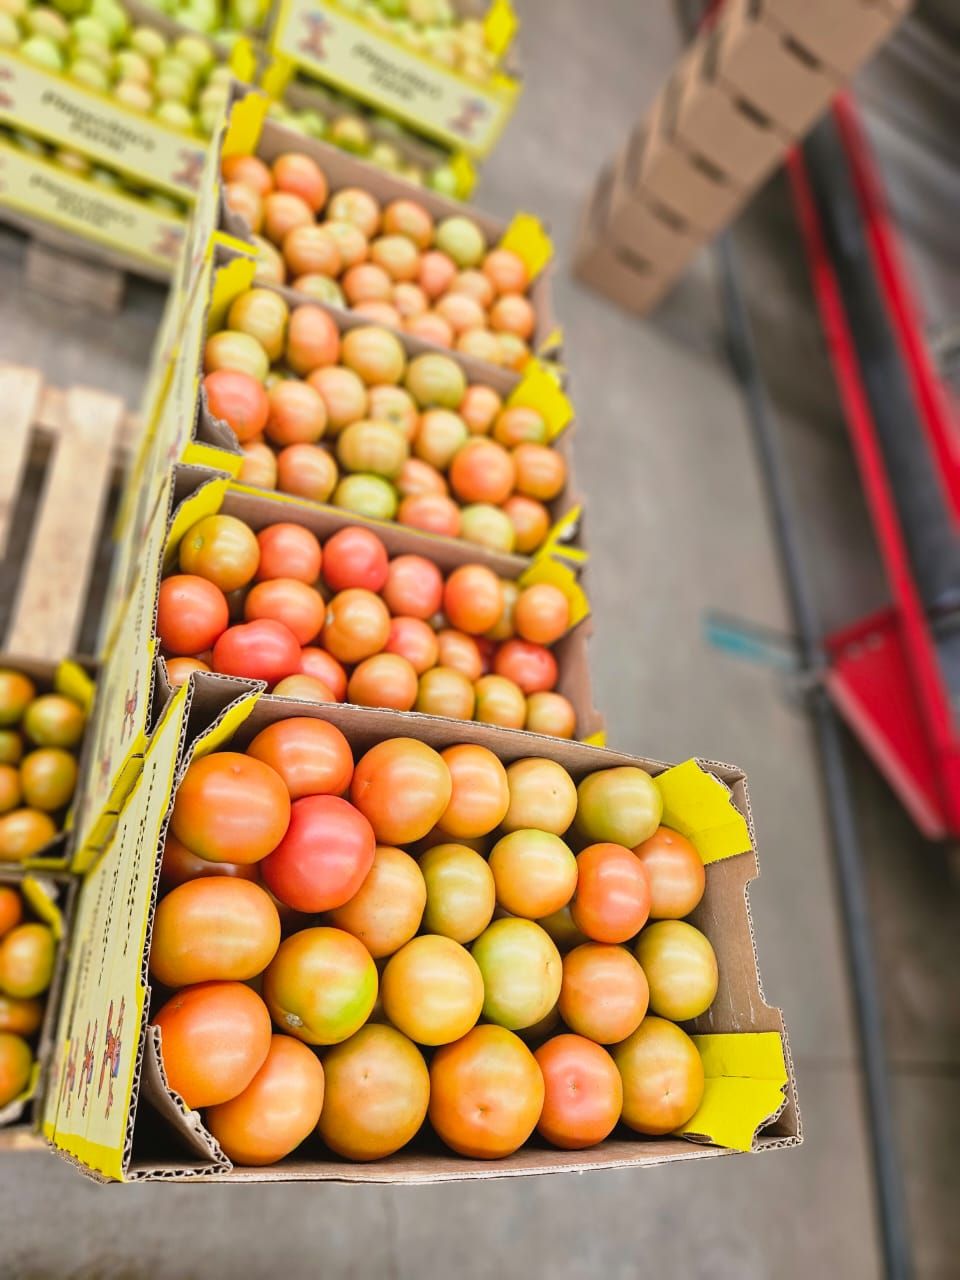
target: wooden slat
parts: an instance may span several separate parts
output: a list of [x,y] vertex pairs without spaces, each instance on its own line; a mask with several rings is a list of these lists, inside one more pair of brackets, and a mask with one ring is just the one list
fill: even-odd
[[21,586],[4,646],[11,651],[54,660],[71,651],[75,645],[113,467],[113,457],[124,416],[124,405],[119,398],[82,388],[74,388],[66,393],[60,430],[21,576]]
[[[42,389],[33,423],[45,431],[55,433],[59,432],[64,421],[67,392],[60,388],[47,386]],[[139,435],[142,425],[139,415],[128,413],[124,417],[117,436],[114,460],[121,469],[140,446]]]
[[0,468],[0,558],[5,554],[10,525],[16,504],[29,451],[30,434],[41,395],[42,379],[38,370],[12,365],[0,365]]
[[25,276],[31,290],[72,305],[81,305],[94,310],[112,313],[117,312],[122,304],[126,281],[125,273],[113,265],[80,257],[74,252],[58,248],[33,238],[27,248],[25,264]]

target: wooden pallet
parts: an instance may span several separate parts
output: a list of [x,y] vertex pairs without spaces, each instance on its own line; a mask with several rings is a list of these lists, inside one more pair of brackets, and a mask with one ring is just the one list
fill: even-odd
[[0,555],[4,576],[2,596],[7,618],[0,646],[8,652],[51,661],[77,651],[92,579],[99,577],[109,554],[110,528],[106,519],[112,487],[117,486],[137,427],[119,397],[79,386],[64,390],[45,386],[41,372],[31,368],[0,364],[0,418],[4,465],[0,466]]

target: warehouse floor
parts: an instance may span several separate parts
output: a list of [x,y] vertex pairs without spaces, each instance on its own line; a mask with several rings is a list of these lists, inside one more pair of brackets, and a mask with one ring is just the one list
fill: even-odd
[[[270,1277],[284,1275],[430,1277],[633,1277],[641,1273],[743,1280],[820,1276],[865,1279],[880,1274],[858,1063],[817,761],[809,723],[787,684],[770,670],[737,662],[705,644],[704,614],[714,609],[786,632],[787,612],[741,400],[724,357],[710,260],[706,255],[652,323],[631,320],[572,282],[565,268],[578,209],[602,159],[614,149],[666,73],[680,44],[669,3],[604,0],[587,21],[578,0],[527,0],[522,45],[527,87],[516,117],[484,176],[478,202],[503,215],[524,206],[549,219],[558,248],[557,299],[580,421],[577,438],[578,484],[585,496],[596,634],[592,647],[597,704],[607,714],[611,744],[668,760],[698,755],[738,762],[749,773],[763,874],[750,893],[766,998],[784,1007],[797,1071],[806,1141],[800,1150],[663,1168],[422,1188],[150,1186],[99,1188],[46,1154],[0,1156],[0,1271],[11,1277]],[[944,852],[922,842],[854,746],[849,751],[864,842],[896,1079],[895,1096],[919,1277],[939,1280],[956,1273],[958,1231],[956,1166],[960,1009],[947,998],[951,940],[956,939],[957,893]],[[775,184],[736,235],[807,530],[817,595],[831,624],[883,599],[876,564],[781,189]],[[122,316],[101,319],[22,292],[22,242],[4,231],[0,246],[0,358],[42,365],[53,381],[93,383],[136,399],[160,302],[156,290],[132,288]]]

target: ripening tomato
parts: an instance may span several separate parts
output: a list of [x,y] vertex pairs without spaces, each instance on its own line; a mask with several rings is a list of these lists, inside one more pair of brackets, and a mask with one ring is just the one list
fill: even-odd
[[23,901],[18,891],[9,885],[0,885],[0,939],[13,928],[20,923],[23,915]]
[[619,1072],[610,1054],[598,1045],[578,1035],[560,1035],[548,1041],[535,1051],[535,1057],[543,1075],[545,1088],[544,1106],[536,1129],[549,1143],[566,1150],[578,1150],[596,1145],[609,1136],[618,1121],[623,1102],[623,1087]]
[[465,720],[473,718],[476,697],[472,683],[463,673],[455,669],[441,665],[431,668],[420,676],[415,710],[424,714],[444,716],[448,718]]
[[589,942],[572,949],[563,959],[563,977],[560,996],[560,1014],[571,1030],[601,1044],[617,1043],[633,1033],[646,1014],[649,1001],[649,989],[644,971],[628,950],[620,946]]
[[393,283],[387,271],[377,264],[368,261],[353,265],[343,275],[340,282],[346,299],[350,306],[354,308],[372,302],[387,302],[392,295]]
[[339,251],[344,270],[367,258],[369,253],[368,239],[358,227],[346,220],[328,217],[323,225],[335,242]]
[[452,785],[451,799],[437,823],[441,831],[455,840],[486,835],[499,825],[509,805],[509,792],[506,772],[501,762],[488,748],[471,743],[446,748],[441,754],[450,774]]
[[[306,583],[294,578],[278,577],[257,583],[249,590],[244,603],[244,616],[248,622],[270,619],[283,624],[293,633],[299,647],[308,644],[318,635],[323,626],[326,610],[325,602],[319,592]],[[284,671],[283,676],[294,672]],[[299,652],[296,659],[299,666]]]
[[550,915],[567,905],[575,892],[577,881],[577,865],[575,855],[559,836],[549,832],[521,828],[501,838],[490,853],[489,864],[495,880],[497,903],[513,915],[533,920]]
[[457,274],[457,265],[449,255],[439,250],[429,250],[422,255],[418,275],[418,282],[430,299],[437,298],[447,291]]
[[418,692],[418,679],[416,671],[407,659],[394,653],[382,652],[360,662],[352,673],[348,684],[347,701],[362,706],[386,708],[407,712],[413,708]]
[[270,406],[268,396],[262,384],[248,374],[237,369],[223,368],[206,375],[203,382],[208,408],[213,417],[226,423],[234,432],[241,444],[257,438],[265,427],[269,414]]
[[321,503],[327,503],[337,484],[338,474],[336,462],[330,453],[321,446],[309,443],[300,443],[287,446],[277,455],[277,486],[280,491]]
[[324,1100],[324,1069],[316,1055],[305,1045],[289,1036],[273,1034],[266,1059],[247,1087],[231,1100],[206,1109],[204,1123],[233,1164],[244,1166],[261,1166],[276,1163],[294,1150],[312,1133],[318,1123]]
[[562,964],[559,952],[545,931],[531,920],[505,917],[493,921],[471,946],[471,953],[483,977],[484,993],[483,1014],[490,1021],[512,1030],[530,1027],[545,1017],[557,1002],[561,990]]
[[273,244],[261,235],[254,234],[251,238],[255,251],[255,262],[254,281],[258,284],[283,284],[286,280],[286,268],[281,254]]
[[522,258],[514,251],[498,247],[489,251],[484,258],[482,265],[482,271],[489,280],[497,294],[525,294],[530,284],[528,268]]
[[368,394],[363,382],[352,370],[339,366],[325,366],[311,372],[306,380],[322,397],[326,408],[328,433],[335,434],[354,421],[368,416]]
[[4,1108],[26,1090],[33,1070],[33,1055],[29,1046],[22,1036],[8,1032],[0,1032],[0,1108]]
[[426,208],[416,201],[400,197],[389,203],[383,211],[382,228],[386,234],[406,236],[418,249],[427,250],[433,240],[434,229],[433,218]]
[[394,286],[393,297],[393,303],[400,315],[402,321],[415,317],[423,316],[428,308],[428,298],[418,284],[408,281],[399,283]]
[[409,662],[416,674],[420,675],[438,662],[439,648],[436,634],[426,621],[421,619],[407,616],[394,616],[391,621],[390,631],[384,652],[402,656]]
[[443,610],[453,628],[475,635],[483,634],[495,625],[503,612],[503,594],[500,581],[490,568],[476,564],[461,565],[449,575],[444,586],[443,597]]
[[494,672],[513,681],[523,693],[528,695],[553,689],[558,679],[558,664],[551,651],[542,645],[515,638],[504,642],[498,649],[494,659]]
[[[428,311],[422,314],[410,317],[404,323],[404,328],[407,333],[441,347],[451,348],[454,340],[452,329],[445,319],[433,311]],[[424,288],[422,282],[420,287]]]
[[35,922],[17,924],[0,939],[0,991],[15,998],[28,999],[36,997],[46,991],[52,979],[56,950],[56,941],[52,931],[47,925]]
[[426,901],[426,887],[419,866],[410,855],[392,846],[378,845],[369,874],[351,899],[331,913],[331,923],[358,938],[376,960],[391,955],[415,935],[420,925]]
[[479,722],[493,724],[506,728],[520,729],[524,728],[526,715],[526,702],[522,691],[514,682],[498,675],[488,674],[478,679],[475,686],[476,696],[475,717]]
[[561,454],[555,449],[542,444],[522,443],[514,449],[512,456],[515,467],[515,488],[519,494],[545,502],[551,502],[562,492],[566,482],[566,464]]
[[268,489],[275,489],[277,485],[277,461],[275,453],[260,437],[243,445],[241,466],[237,476],[237,483]]
[[17,724],[30,704],[36,696],[36,688],[32,680],[21,673],[7,669],[0,669],[0,725],[5,727]]
[[576,812],[576,787],[566,770],[556,762],[543,758],[531,757],[511,763],[506,770],[510,789],[510,806],[501,824],[506,832],[530,828],[562,835],[569,829]]
[[466,378],[460,366],[448,356],[430,352],[414,357],[408,365],[404,379],[404,384],[421,408],[426,409],[437,407],[457,410],[466,391]]
[[390,628],[390,614],[384,601],[372,592],[362,588],[349,588],[336,594],[328,603],[322,637],[323,646],[341,662],[356,663],[381,651],[388,640]]
[[500,444],[509,449],[524,443],[546,443],[548,436],[547,422],[539,411],[524,405],[508,405],[498,416],[493,427],[493,438]]
[[425,620],[431,618],[440,608],[444,594],[444,586],[442,574],[435,564],[422,556],[411,554],[403,554],[390,561],[387,578],[382,590],[383,599],[392,614],[409,616]]
[[336,928],[319,927],[302,930],[285,939],[263,978],[264,999],[277,1026],[307,1044],[324,1045],[338,1044],[354,1034],[368,1019],[377,999],[378,977],[374,961],[364,946],[350,934]]
[[284,782],[292,801],[310,795],[341,795],[349,785],[353,771],[353,759],[350,746],[342,732],[332,724],[308,717],[295,716],[274,723],[261,730],[247,747],[247,754],[272,768]]
[[223,591],[211,581],[193,574],[177,574],[163,580],[159,588],[157,619],[157,633],[165,650],[174,655],[194,655],[211,648],[229,624],[229,607]]
[[515,625],[517,633],[524,639],[534,644],[549,646],[561,638],[570,627],[570,604],[562,590],[550,583],[534,583],[520,591],[515,608]]
[[550,526],[550,516],[546,507],[540,501],[514,493],[503,505],[502,509],[513,525],[515,533],[515,550],[518,554],[529,555],[541,545],[547,536]]
[[240,519],[227,515],[211,515],[198,520],[183,536],[179,549],[179,565],[184,574],[197,575],[210,581],[226,594],[245,586],[253,579],[259,564],[259,545],[253,531]]
[[243,332],[225,329],[208,338],[204,348],[203,368],[206,375],[224,369],[234,369],[245,373],[260,383],[264,382],[269,372],[269,358],[260,343],[252,336]]
[[534,1056],[519,1037],[499,1026],[476,1026],[464,1038],[437,1051],[430,1065],[430,1122],[441,1140],[461,1155],[482,1159],[502,1159],[512,1154],[531,1136],[543,1109],[545,1093],[543,1076]]
[[57,836],[57,826],[48,814],[28,808],[18,808],[0,816],[0,862],[8,861],[19,862],[31,857],[40,851]]
[[564,696],[553,691],[539,691],[529,696],[526,701],[526,719],[523,727],[529,731],[564,739],[572,739],[576,730],[576,714],[572,703]]
[[192,853],[209,861],[247,863],[258,862],[274,849],[283,837],[290,819],[290,799],[283,779],[266,764],[239,753],[226,751],[213,753],[190,764],[178,788],[171,820],[171,831]]
[[496,300],[490,310],[489,321],[491,329],[497,333],[510,333],[528,341],[533,335],[536,320],[533,307],[527,299],[517,294],[504,294]]
[[347,675],[343,666],[323,648],[307,646],[301,650],[300,665],[300,673],[322,682],[330,691],[334,700],[343,701],[345,697],[347,684]]
[[223,189],[223,196],[230,212],[241,216],[247,223],[252,233],[261,231],[263,220],[263,199],[256,190],[241,183],[225,183]]
[[387,579],[389,563],[386,550],[380,538],[370,530],[357,526],[348,526],[334,534],[325,544],[323,574],[324,580],[333,591],[337,592],[352,588],[361,588],[375,593],[380,592]]
[[515,546],[515,531],[511,520],[499,507],[486,503],[472,503],[462,508],[460,535],[464,540],[496,552],[511,554]]
[[718,989],[718,967],[715,953],[710,942],[702,932],[686,922],[678,920],[664,920],[648,924],[637,941],[634,952],[646,975],[650,990],[650,1008],[653,1013],[676,1022],[684,1022],[700,1016],[712,1005]]
[[663,805],[659,789],[651,776],[639,767],[625,766],[593,772],[578,784],[577,830],[592,841],[613,842],[632,848],[650,838],[660,823]]
[[263,230],[266,237],[275,244],[280,245],[292,229],[298,226],[308,226],[314,223],[313,213],[305,201],[293,193],[273,191],[263,198]]
[[393,328],[399,328],[401,324],[401,318],[396,308],[392,303],[377,299],[368,299],[354,303],[352,309],[356,314],[364,316],[376,324]]
[[317,678],[300,673],[295,673],[277,682],[271,691],[274,696],[313,703],[334,702],[339,701],[328,686]]
[[24,801],[30,808],[51,812],[64,808],[72,798],[77,783],[78,767],[76,757],[62,748],[46,747],[31,751],[20,763],[20,777]]
[[471,434],[478,435],[488,435],[502,410],[503,401],[499,394],[491,388],[482,384],[470,384],[467,389],[459,409],[460,414],[466,423]]
[[416,496],[422,494],[448,495],[448,487],[443,476],[434,466],[417,458],[408,458],[394,483],[399,494],[403,497]]
[[435,311],[447,321],[455,335],[461,335],[468,331],[482,329],[486,319],[484,309],[478,301],[467,293],[452,291],[435,302]]
[[412,939],[389,959],[382,975],[381,990],[384,1012],[391,1023],[417,1043],[432,1046],[449,1043],[466,1034],[479,1018],[484,1001],[484,985],[477,963],[463,947],[448,937],[426,934]]
[[337,363],[341,347],[340,333],[335,322],[329,314],[314,304],[305,304],[293,309],[289,321],[286,346],[286,363],[296,373],[304,377],[320,367],[333,365]]
[[276,291],[255,287],[240,295],[232,304],[228,312],[227,327],[231,330],[245,333],[258,342],[271,362],[279,360],[284,350],[284,339],[289,317],[289,309],[285,300]]
[[491,921],[495,905],[495,888],[493,875],[487,862],[480,854],[461,843],[436,844],[421,856],[419,865],[426,887],[426,904],[423,917],[423,928],[427,933],[442,935],[462,944],[471,942],[485,930]]
[[26,1037],[33,1036],[39,1029],[43,1021],[44,1011],[44,1003],[38,999],[25,999],[10,997],[0,993],[0,1033],[9,1033]]
[[341,350],[341,363],[354,371],[367,386],[400,383],[406,367],[406,356],[403,346],[394,334],[380,326],[369,325],[351,329],[343,335]]
[[478,680],[483,673],[483,661],[476,640],[462,632],[447,627],[436,633],[438,652],[437,661],[440,665],[451,668],[462,673],[472,682]]
[[22,757],[23,751],[23,742],[18,731],[14,729],[0,729],[0,763],[7,765],[16,765]]
[[572,917],[577,925],[592,940],[609,943],[622,943],[635,936],[646,922],[649,915],[650,897],[649,883],[643,865],[629,850],[612,843],[600,843],[587,846],[578,856],[578,881],[576,894],[571,905]]
[[326,211],[326,217],[332,220],[348,222],[357,227],[368,240],[375,236],[380,226],[381,212],[379,204],[373,195],[358,187],[340,189],[330,198]]
[[291,273],[296,277],[318,275],[334,278],[340,274],[342,263],[340,251],[335,239],[323,225],[299,225],[291,229],[284,238],[282,246],[283,257]]
[[210,671],[211,667],[207,662],[193,657],[178,657],[165,659],[167,682],[172,690],[187,682],[191,674],[196,671]]
[[449,477],[452,490],[461,502],[499,505],[509,497],[515,485],[515,468],[513,459],[508,451],[491,439],[480,437],[468,441],[457,453],[450,466]]
[[685,1032],[674,1024],[658,1017],[647,1016],[631,1036],[611,1050],[623,1083],[622,1121],[637,1132],[657,1136],[674,1132],[688,1123],[699,1108],[704,1093],[704,1068],[695,1044]]
[[275,382],[268,390],[269,414],[263,430],[268,440],[278,449],[294,444],[305,443],[314,443],[322,437],[326,428],[326,408],[322,397],[308,382],[291,379]]
[[565,954],[574,948],[587,942],[587,936],[574,924],[569,904],[548,916],[540,918],[537,922],[548,934],[554,942],[561,954]]
[[370,259],[383,268],[393,282],[409,282],[415,280],[418,273],[420,255],[415,244],[405,236],[388,234],[380,236],[372,241],[370,247]]
[[161,1029],[161,1056],[168,1085],[192,1109],[216,1105],[234,1098],[248,1086],[266,1059],[271,1039],[270,1015],[262,999],[244,983],[214,981],[191,986],[177,992],[152,1018],[152,1023]]
[[313,585],[320,575],[322,552],[319,540],[308,528],[288,522],[280,522],[266,527],[256,535],[260,550],[260,558],[255,580],[259,582],[279,578],[294,579]]
[[358,891],[373,864],[376,842],[371,824],[355,807],[342,798],[329,795],[308,795],[293,802],[289,825],[283,838],[259,867],[266,886],[283,902],[298,911],[313,913],[330,910],[344,904]]
[[413,442],[413,450],[417,459],[441,471],[446,470],[460,449],[464,447],[469,438],[469,432],[466,423],[460,415],[448,409],[436,408],[422,413],[419,417]]
[[357,764],[351,786],[351,801],[370,820],[379,843],[405,845],[422,838],[435,826],[451,799],[452,785],[449,769],[440,754],[420,741],[406,737],[398,737],[380,743],[369,749]]
[[300,646],[297,638],[287,626],[274,619],[263,618],[228,628],[217,641],[213,649],[212,662],[213,670],[224,674],[263,680],[270,686],[297,671],[300,663]]
[[161,862],[160,887],[165,891],[199,878],[216,876],[237,878],[257,882],[259,874],[255,863],[214,862],[203,859],[194,854],[169,831],[165,843]]
[[680,919],[690,914],[700,902],[705,889],[705,868],[697,849],[686,837],[666,826],[659,826],[649,838],[634,848],[633,852],[642,862],[647,872],[651,894],[650,919]]
[[441,494],[419,494],[404,498],[399,505],[396,518],[398,523],[443,537],[458,537],[461,533],[461,512],[451,498]]
[[242,183],[250,187],[263,197],[270,193],[274,188],[273,178],[267,165],[257,157],[250,155],[233,155],[222,159],[221,172],[225,182]]
[[371,387],[369,393],[369,410],[367,415],[370,419],[386,423],[399,430],[408,443],[414,439],[417,430],[418,414],[416,405],[409,393],[399,386],[391,385]]
[[317,164],[310,156],[301,153],[289,152],[278,157],[274,162],[272,168],[272,176],[277,190],[291,192],[305,201],[313,213],[318,213],[326,202],[328,194],[328,185],[325,175]]
[[8,813],[22,803],[23,791],[19,769],[15,766],[10,764],[1,764],[0,769],[0,814]]
[[363,420],[351,424],[342,431],[337,440],[337,458],[343,468],[348,472],[368,474],[391,480],[399,474],[408,457],[408,445],[401,433],[389,423]]
[[261,973],[271,961],[280,943],[280,922],[277,910],[267,893],[249,880],[217,876],[191,880],[173,889],[157,904],[150,955],[150,972],[156,980],[172,988],[213,980],[245,981]]

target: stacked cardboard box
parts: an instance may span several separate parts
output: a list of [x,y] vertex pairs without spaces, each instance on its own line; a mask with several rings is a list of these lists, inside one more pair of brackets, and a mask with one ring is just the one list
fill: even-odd
[[727,0],[716,22],[700,34],[620,153],[602,169],[584,210],[574,256],[574,269],[581,279],[625,308],[641,313],[650,310],[671,287],[700,246],[725,226],[783,159],[789,147],[810,129],[845,82],[893,30],[910,6],[909,0]]

